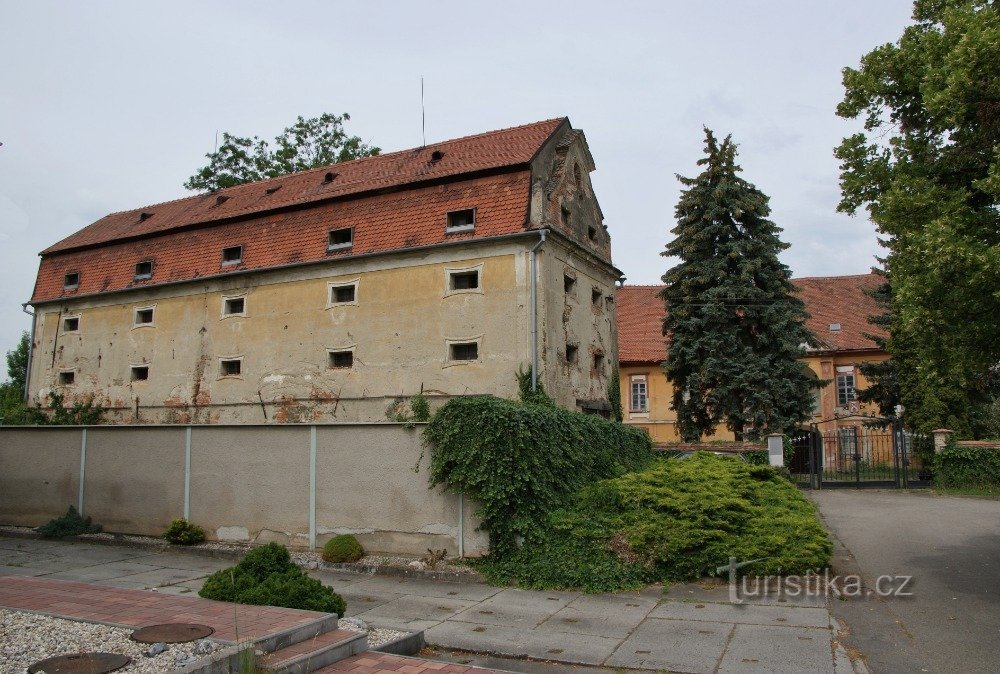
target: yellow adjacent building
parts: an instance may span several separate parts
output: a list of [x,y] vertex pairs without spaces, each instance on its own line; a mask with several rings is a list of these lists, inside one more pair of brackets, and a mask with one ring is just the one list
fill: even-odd
[[[803,360],[818,379],[830,382],[817,391],[812,421],[822,433],[837,431],[839,435],[860,437],[864,431],[864,422],[877,414],[877,409],[857,403],[856,391],[868,385],[858,367],[861,363],[885,360],[889,357],[868,335],[883,335],[881,330],[867,322],[867,317],[882,311],[867,293],[882,283],[882,279],[874,274],[852,276],[799,278],[793,280],[810,316],[807,323],[820,341],[819,347],[809,349]],[[663,332],[664,304],[658,295],[663,286],[628,286],[619,287],[616,293],[621,401],[624,423],[645,428],[656,443],[680,442],[675,413],[671,407],[673,389],[661,366],[667,356]],[[734,441],[734,435],[723,426],[705,440]]]

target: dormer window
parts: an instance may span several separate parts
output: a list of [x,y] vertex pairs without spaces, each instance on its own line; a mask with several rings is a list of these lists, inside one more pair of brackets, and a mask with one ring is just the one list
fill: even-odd
[[153,213],[149,212],[141,212],[139,218],[140,222],[143,222],[153,216]]
[[330,183],[339,175],[335,172],[327,172],[324,177],[324,183]]
[[218,195],[216,198],[215,206],[220,206],[230,199],[230,196],[226,195]]
[[328,251],[350,249],[353,245],[353,228],[349,227],[330,231],[328,237]]
[[79,287],[80,277],[80,272],[71,272],[64,275],[64,289],[69,290],[74,290]]
[[224,248],[222,252],[222,265],[237,265],[243,262],[243,246],[241,245]]
[[447,215],[446,233],[471,231],[475,229],[476,215],[476,208],[449,212]]
[[436,162],[441,160],[444,156],[444,152],[439,150],[434,150],[431,155],[431,162]]
[[135,269],[134,280],[146,280],[152,278],[153,268],[153,261],[143,261],[135,264]]

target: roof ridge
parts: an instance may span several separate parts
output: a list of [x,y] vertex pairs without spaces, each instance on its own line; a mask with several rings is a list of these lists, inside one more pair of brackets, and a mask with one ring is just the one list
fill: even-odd
[[104,217],[148,209],[157,206],[161,206],[199,197],[223,194],[228,190],[254,184],[263,185],[314,172],[328,171],[331,167],[349,165],[355,165],[371,160],[388,158],[424,149],[431,146],[445,145],[482,137],[539,126],[557,121],[569,119],[564,116],[483,132],[445,140],[435,143],[378,154],[301,170],[269,178],[243,183],[214,191],[200,192],[193,194],[108,213]]
[[857,278],[873,276],[877,276],[879,275],[873,272],[868,272],[870,273],[858,274],[841,275],[827,276],[815,276],[793,277],[789,280],[795,281],[810,280],[829,280],[838,279]]

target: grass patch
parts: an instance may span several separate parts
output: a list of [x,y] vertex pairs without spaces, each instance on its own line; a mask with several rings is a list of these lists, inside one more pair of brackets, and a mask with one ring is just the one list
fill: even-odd
[[549,513],[543,530],[506,557],[489,556],[475,564],[490,582],[540,589],[581,588],[590,593],[634,589],[648,583],[690,580],[712,575],[733,556],[742,561],[761,557],[761,561],[740,570],[748,574],[798,574],[827,566],[832,553],[832,546],[818,519],[814,505],[771,467],[750,465],[732,458],[701,453],[682,461],[659,460],[648,469],[589,484],[577,492],[568,505]]

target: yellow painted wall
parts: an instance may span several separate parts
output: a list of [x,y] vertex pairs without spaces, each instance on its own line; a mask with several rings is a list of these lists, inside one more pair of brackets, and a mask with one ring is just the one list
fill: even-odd
[[[643,428],[649,432],[654,442],[662,443],[679,442],[680,438],[676,424],[676,413],[671,408],[673,387],[658,364],[620,367],[620,383],[623,418],[625,423]],[[879,362],[887,359],[888,355],[884,353],[843,353],[830,355],[809,355],[803,361],[820,379],[834,379],[837,366],[855,366],[856,389],[863,390],[869,383],[856,367],[863,362]],[[821,402],[820,413],[814,416],[812,423],[818,423],[821,431],[830,431],[847,426],[858,426],[868,417],[878,413],[874,406],[859,405],[859,414],[836,414],[836,384],[832,381],[820,390]],[[648,414],[630,412],[631,379],[635,375],[647,375]],[[714,435],[702,437],[702,441],[733,441],[736,437],[727,428],[719,427]]]
[[[422,389],[433,397],[487,392],[512,396],[516,390],[514,373],[528,361],[527,292],[523,247],[480,247],[475,257],[427,253],[405,260],[344,264],[241,276],[205,283],[139,290],[108,298],[82,299],[40,309],[30,391],[42,400],[50,390],[61,390],[71,399],[96,394],[119,421],[198,423],[333,420],[385,420],[386,405],[398,396],[411,396]],[[480,289],[467,292],[448,291],[447,270],[480,267]],[[448,360],[448,340],[479,340],[479,361],[458,363]],[[329,307],[329,284],[358,280],[356,303]],[[328,350],[354,349],[354,368],[330,369]],[[245,296],[246,316],[222,316],[224,297]],[[221,357],[244,358],[240,377],[221,376]],[[135,308],[154,306],[154,325],[134,327]],[[149,380],[130,382],[131,365],[149,365]],[[67,315],[80,316],[79,332],[63,332],[61,319]],[[58,386],[59,371],[75,371],[73,386]]]

